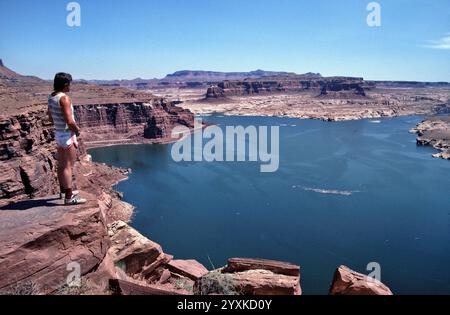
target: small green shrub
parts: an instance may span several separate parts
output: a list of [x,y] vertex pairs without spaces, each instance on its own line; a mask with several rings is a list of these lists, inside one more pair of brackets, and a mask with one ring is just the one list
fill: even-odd
[[22,281],[16,283],[12,285],[7,289],[0,291],[0,295],[36,295],[40,294],[40,291],[38,287],[34,282],[30,281]]
[[195,289],[195,294],[202,295],[218,294],[223,295],[238,295],[240,294],[236,288],[232,276],[228,274],[224,274],[217,270],[210,272],[197,281]]

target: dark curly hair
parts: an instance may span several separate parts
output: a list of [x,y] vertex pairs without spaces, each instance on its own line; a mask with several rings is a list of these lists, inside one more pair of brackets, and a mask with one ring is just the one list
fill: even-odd
[[54,91],[58,92],[63,91],[66,86],[70,84],[72,80],[72,76],[70,74],[61,72],[55,75],[54,82]]

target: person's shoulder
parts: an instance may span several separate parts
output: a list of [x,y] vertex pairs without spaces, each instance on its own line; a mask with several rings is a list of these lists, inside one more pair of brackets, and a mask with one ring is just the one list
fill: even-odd
[[71,102],[71,100],[69,96],[63,93],[60,98],[60,102],[69,103]]

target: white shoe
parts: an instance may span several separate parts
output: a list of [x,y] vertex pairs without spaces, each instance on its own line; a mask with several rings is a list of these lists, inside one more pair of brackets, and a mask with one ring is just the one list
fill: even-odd
[[[74,190],[72,193],[72,197],[79,195],[79,191],[78,190]],[[61,193],[60,191],[59,199],[61,199],[65,198],[65,193]]]
[[65,205],[79,205],[87,203],[87,200],[73,195],[71,199],[65,199],[64,202]]

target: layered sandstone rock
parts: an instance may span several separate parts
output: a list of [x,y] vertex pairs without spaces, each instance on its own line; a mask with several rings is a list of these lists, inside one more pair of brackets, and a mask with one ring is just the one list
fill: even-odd
[[241,258],[229,258],[226,266],[223,271],[227,273],[240,272],[251,270],[255,270],[260,269],[271,271],[277,274],[282,274],[290,276],[299,277],[300,273],[300,267],[296,265],[290,263],[270,260],[261,259]]
[[224,81],[215,86],[209,88],[206,94],[206,99],[213,99],[222,98],[228,96],[243,96],[263,94],[288,93],[311,92],[318,96],[330,96],[342,98],[347,97],[364,97],[365,93],[364,89],[369,87],[362,78],[340,77],[332,77],[328,78],[316,77],[307,77],[301,76],[297,77],[289,76],[281,77],[274,77],[258,79],[235,81]]
[[36,293],[46,294],[54,292],[68,283],[70,272],[75,270],[72,264],[78,264],[81,276],[89,273],[101,263],[108,249],[109,243],[104,216],[95,196],[83,193],[91,201],[84,206],[72,207],[63,206],[62,201],[55,197],[36,199],[15,203],[1,209],[0,214],[0,271],[2,275],[0,279],[0,291],[13,293],[22,286],[31,283],[35,286]]
[[389,288],[381,282],[366,275],[358,273],[352,270],[345,266],[340,266],[336,271],[334,275],[333,281],[331,286],[329,294],[332,295],[394,295]]
[[325,81],[321,83],[322,87],[321,89],[320,96],[331,96],[335,98],[349,98],[357,96],[361,96],[362,97],[367,96],[363,87],[362,79],[358,81],[354,80],[335,80]]
[[210,86],[207,90],[206,95],[206,99],[212,100],[210,99],[215,99],[226,98],[225,93],[223,89],[219,87],[214,85],[215,86]]
[[0,118],[0,205],[4,204],[7,200],[16,200],[30,196],[42,196],[56,193],[57,184],[56,173],[56,165],[54,145],[54,135],[53,128],[46,119],[46,114],[43,112],[30,112],[30,113]]
[[108,227],[108,231],[112,244],[109,250],[109,253],[114,263],[118,266],[128,275],[134,278],[147,279],[151,277],[156,280],[160,278],[164,266],[172,260],[172,256],[164,253],[160,245],[149,240],[133,229],[128,226],[125,222],[118,221],[113,223]]
[[[198,261],[190,259],[192,260],[173,260],[169,262],[167,266],[169,271],[185,276],[195,281],[199,279],[208,273],[208,270],[201,264]],[[166,281],[163,278],[162,281]]]
[[198,279],[195,286],[195,293],[203,295],[215,294],[236,295],[301,295],[300,276],[300,267],[289,263],[260,259],[234,258],[228,260],[228,265],[220,269],[211,272]]
[[82,136],[87,146],[104,145],[110,143],[116,143],[120,141],[124,143],[131,142],[145,142],[144,138],[155,141],[166,140],[170,141],[170,134],[172,129],[178,125],[193,127],[194,121],[194,117],[188,110],[184,110],[173,105],[173,103],[161,98],[155,98],[148,102],[107,104],[97,105],[81,105],[75,107],[75,111],[76,119],[82,129]]
[[198,270],[208,270],[199,263],[193,264],[192,261],[185,262],[178,260],[172,260],[174,256],[164,253],[160,245],[148,239],[121,220],[108,225],[108,234],[111,244],[102,263],[99,267],[97,271],[91,274],[86,278],[89,285],[94,291],[94,293],[108,291],[110,288],[114,294],[121,294],[125,295],[132,294],[192,294],[192,289],[194,282],[191,278],[194,275],[198,275]]

